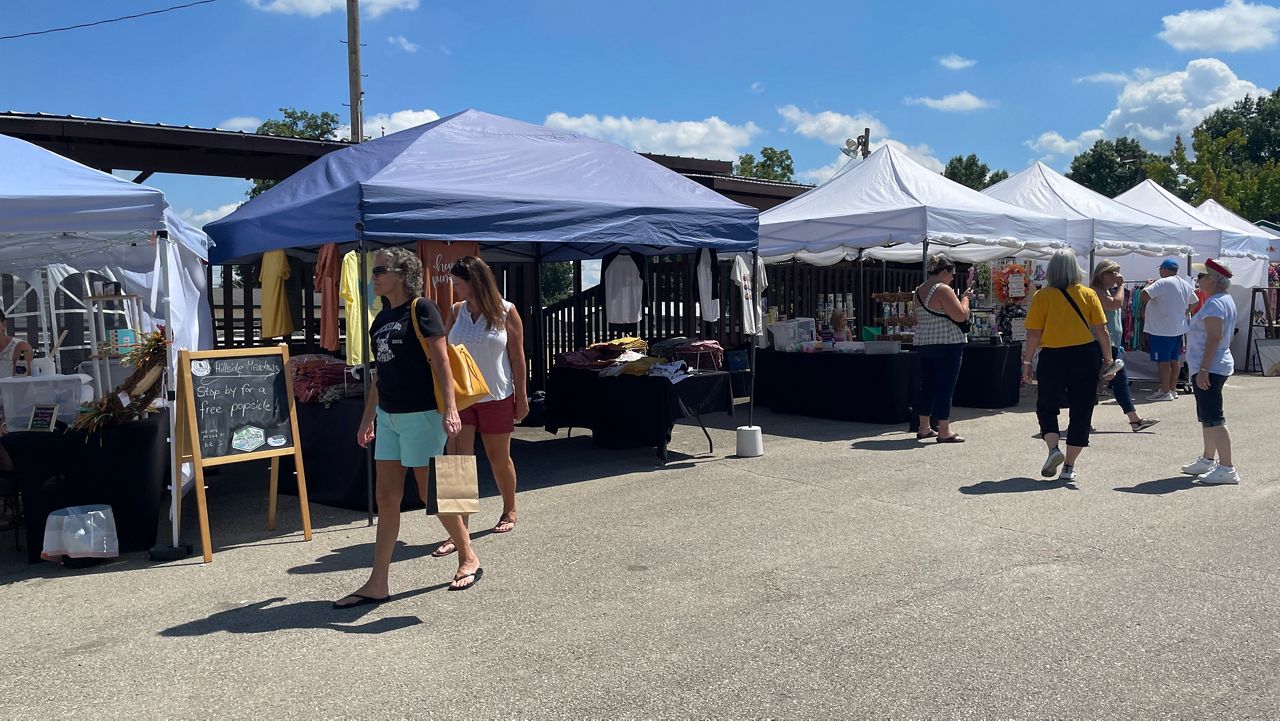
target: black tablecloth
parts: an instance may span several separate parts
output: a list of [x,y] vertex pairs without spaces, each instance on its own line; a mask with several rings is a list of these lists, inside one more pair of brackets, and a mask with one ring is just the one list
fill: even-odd
[[919,377],[919,363],[917,354],[906,352],[882,355],[843,353],[793,353],[763,350],[757,353],[756,402],[777,412],[851,421],[891,424],[908,421]]
[[21,488],[27,532],[28,561],[37,562],[42,549],[45,521],[49,513],[65,507],[92,504],[108,504],[112,509],[121,553],[146,550],[154,546],[165,488],[168,484],[168,422],[166,413],[155,413],[144,419],[108,428],[101,435],[89,436],[74,430],[12,432],[0,439],[13,462]]
[[705,372],[695,374],[676,384],[660,377],[623,375],[614,377],[600,377],[596,371],[558,367],[552,369],[548,378],[545,429],[553,434],[562,428],[589,428],[597,445],[608,448],[657,447],[661,451],[669,441],[675,421],[689,414],[701,415],[712,412],[733,412],[730,374],[725,372]]
[[962,366],[953,399],[953,406],[992,409],[1016,406],[1020,400],[1021,378],[1021,343],[997,344],[971,343],[965,346]]
[[[295,405],[310,502],[355,510],[366,511],[368,505],[366,451],[356,443],[356,433],[363,416],[365,401],[364,397],[342,398],[327,408],[321,403],[299,403]],[[296,495],[296,479],[293,472],[292,456],[283,458],[279,492]],[[405,494],[401,509],[421,509],[423,505],[410,471],[406,476]]]

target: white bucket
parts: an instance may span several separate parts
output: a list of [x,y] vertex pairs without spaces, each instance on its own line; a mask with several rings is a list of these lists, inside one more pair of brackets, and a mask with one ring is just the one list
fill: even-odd
[[56,372],[54,361],[52,357],[43,357],[41,358],[34,358],[31,363],[32,376],[37,376],[54,375]]
[[761,428],[757,426],[745,426],[736,428],[736,456],[741,457],[759,457],[763,455],[763,445]]

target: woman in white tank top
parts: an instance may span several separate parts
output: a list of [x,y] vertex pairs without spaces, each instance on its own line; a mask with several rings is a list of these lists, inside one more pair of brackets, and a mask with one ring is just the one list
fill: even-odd
[[[461,412],[462,429],[458,437],[458,453],[475,453],[475,436],[479,434],[503,499],[503,511],[492,532],[503,533],[513,530],[516,522],[516,472],[510,453],[510,440],[515,424],[528,414],[528,400],[526,387],[527,365],[523,347],[523,328],[521,318],[513,305],[502,298],[491,270],[482,259],[465,255],[451,269],[455,295],[462,300],[454,305],[446,324],[449,343],[464,345],[474,359],[491,392],[490,398]],[[432,554],[438,558],[456,551],[452,542],[445,541]]]

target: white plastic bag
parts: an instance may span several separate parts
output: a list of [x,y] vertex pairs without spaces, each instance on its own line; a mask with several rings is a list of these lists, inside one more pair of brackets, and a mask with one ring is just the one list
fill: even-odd
[[118,539],[112,510],[109,505],[98,504],[65,508],[49,513],[46,523],[42,556],[44,560],[56,561],[61,556],[76,558],[113,558],[119,555]]

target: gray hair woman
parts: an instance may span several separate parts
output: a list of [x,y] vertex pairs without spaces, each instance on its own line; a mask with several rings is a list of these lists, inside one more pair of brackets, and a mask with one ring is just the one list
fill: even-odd
[[1209,296],[1192,317],[1188,334],[1187,362],[1194,381],[1197,416],[1202,426],[1203,452],[1196,461],[1181,468],[1184,473],[1197,476],[1201,483],[1214,485],[1239,483],[1239,476],[1232,462],[1230,437],[1223,410],[1223,386],[1235,369],[1230,347],[1230,338],[1236,324],[1237,310],[1234,301],[1227,292],[1231,284],[1232,272],[1224,266],[1211,259],[1206,261],[1198,276],[1197,287]]
[[[1080,452],[1088,445],[1093,408],[1097,402],[1097,384],[1101,370],[1112,365],[1113,359],[1104,311],[1097,294],[1081,283],[1082,273],[1071,249],[1055,251],[1048,265],[1045,286],[1034,295],[1026,319],[1027,338],[1022,359],[1024,382],[1031,382],[1032,359],[1039,348],[1037,415],[1042,436],[1049,452],[1041,470],[1042,477],[1052,478],[1061,466],[1059,480],[1069,482],[1076,479],[1075,464]],[[1059,449],[1060,433],[1058,418],[1061,398],[1065,395],[1068,401],[1069,417],[1066,454]]]
[[[1120,360],[1123,355],[1123,331],[1120,313],[1126,302],[1126,293],[1119,263],[1113,260],[1103,260],[1096,265],[1090,286],[1099,297],[1107,319],[1107,326],[1113,357]],[[1122,366],[1108,386],[1113,392],[1119,406],[1128,418],[1131,430],[1135,432],[1143,431],[1159,423],[1158,419],[1141,417],[1137,412],[1133,400],[1126,371]]]

